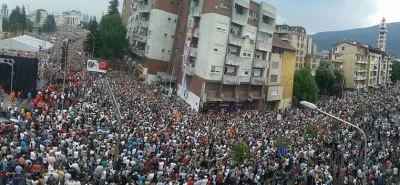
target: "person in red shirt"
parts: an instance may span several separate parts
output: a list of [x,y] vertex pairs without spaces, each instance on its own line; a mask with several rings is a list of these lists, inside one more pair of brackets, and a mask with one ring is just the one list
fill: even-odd
[[40,173],[41,169],[41,166],[37,163],[36,163],[32,165],[32,171],[36,173]]

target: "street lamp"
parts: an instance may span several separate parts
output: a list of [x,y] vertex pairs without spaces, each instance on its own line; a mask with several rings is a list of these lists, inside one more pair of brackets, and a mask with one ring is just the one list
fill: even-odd
[[93,41],[92,52],[92,59],[94,55],[95,45],[95,38],[93,34],[89,32],[87,33],[93,37]]
[[[364,164],[366,168],[367,164],[367,151],[368,141],[365,132],[359,127],[342,119],[321,110],[314,104],[307,101],[301,101],[300,104],[305,107],[310,109],[315,110],[323,114],[339,121],[351,126],[355,128],[363,134],[365,144],[364,147]],[[364,174],[364,184],[367,184],[367,176],[366,171],[367,173],[367,168],[364,169],[365,173]]]

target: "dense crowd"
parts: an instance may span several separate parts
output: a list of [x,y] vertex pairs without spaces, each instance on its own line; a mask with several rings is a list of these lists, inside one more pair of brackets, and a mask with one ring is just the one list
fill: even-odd
[[[115,107],[106,86],[104,75],[88,74],[85,70],[85,55],[80,55],[71,59],[81,70],[69,70],[70,77],[66,84],[67,89],[63,92],[61,83],[50,80],[32,100],[30,107],[2,107],[13,118],[11,123],[1,123],[0,127],[1,159],[0,184],[64,184],[68,185],[83,184],[151,184],[162,185],[183,184],[187,185],[226,184],[291,184],[300,185],[363,184],[362,180],[366,176],[369,184],[376,184],[380,185],[398,183],[398,168],[400,156],[399,136],[400,122],[396,118],[399,101],[400,86],[378,89],[374,92],[355,94],[346,94],[343,98],[329,97],[322,98],[318,104],[321,109],[353,123],[362,128],[368,134],[368,146],[363,145],[363,138],[357,130],[330,119],[323,115],[304,108],[296,107],[283,111],[274,110],[256,111],[251,110],[232,113],[200,114],[191,108],[177,96],[167,96],[164,89],[154,84],[148,85],[143,83],[130,72],[124,61],[113,61],[107,75],[123,116],[120,148],[117,152],[118,123]],[[232,144],[242,143],[250,149],[247,159],[242,163],[232,160],[230,149]],[[286,147],[286,153],[280,153],[277,142],[281,137],[290,140]],[[79,40],[70,49],[70,55],[82,52]],[[318,128],[317,137],[311,137],[305,129],[311,126]],[[368,150],[366,166],[363,161],[365,146]]]

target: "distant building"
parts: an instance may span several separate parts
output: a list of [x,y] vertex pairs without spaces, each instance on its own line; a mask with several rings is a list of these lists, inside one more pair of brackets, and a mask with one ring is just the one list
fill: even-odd
[[307,46],[308,38],[306,34],[306,30],[304,27],[298,26],[291,26],[285,24],[281,25],[276,25],[275,33],[273,33],[284,41],[289,43],[290,45],[296,49],[296,66],[295,64],[296,70],[300,68],[305,67],[305,59],[307,52]]
[[83,14],[82,17],[81,21],[85,23],[91,22],[90,21],[90,17],[92,17],[87,14]]
[[63,15],[58,13],[59,14],[54,14],[54,18],[55,20],[56,26],[60,27],[64,26],[64,20]]
[[319,55],[316,54],[317,46],[316,44],[313,44],[311,36],[307,36],[307,53],[305,59],[304,67],[307,67],[312,70],[311,71],[312,75],[315,75],[315,72],[318,67],[319,67],[320,59]]
[[312,37],[308,36],[307,37],[307,54],[312,54],[313,50],[313,46]]
[[[34,22],[36,27],[43,27],[44,24],[47,18],[48,14],[49,13],[45,10],[43,9],[40,9],[36,10],[33,21]],[[36,17],[37,13],[40,13],[40,16],[39,20],[36,20]]]
[[9,15],[9,10],[7,4],[2,4],[1,15],[3,17],[8,17]]
[[383,18],[380,24],[378,32],[379,32],[378,43],[378,48],[379,48],[383,51],[385,51],[386,45],[387,30],[387,25],[386,20],[387,19]]
[[322,51],[317,53],[318,56],[322,59],[330,59],[330,51],[326,50],[322,50]]
[[64,25],[66,26],[77,27],[80,25],[81,17],[82,17],[82,13],[79,11],[71,10],[73,11],[67,11],[63,12]]

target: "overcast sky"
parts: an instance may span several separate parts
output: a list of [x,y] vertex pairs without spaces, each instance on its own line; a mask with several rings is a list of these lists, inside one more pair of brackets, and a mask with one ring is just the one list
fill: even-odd
[[[382,17],[386,17],[388,22],[400,22],[400,13],[397,12],[400,6],[400,0],[255,0],[259,2],[263,1],[271,4],[277,8],[277,22],[291,25],[302,26],[306,28],[308,34],[324,31],[331,31],[348,29],[371,26],[379,23]],[[109,0],[2,0],[1,3],[7,3],[9,7],[10,11],[17,5],[21,5],[30,6],[30,11],[40,8],[44,9],[51,13],[60,13],[66,10],[78,10],[85,14],[94,15],[98,17],[102,15],[102,12],[106,13]],[[121,11],[123,1],[120,0],[120,9]]]

